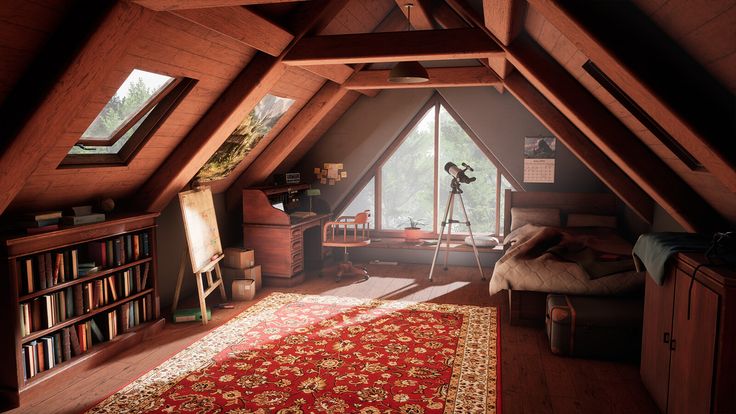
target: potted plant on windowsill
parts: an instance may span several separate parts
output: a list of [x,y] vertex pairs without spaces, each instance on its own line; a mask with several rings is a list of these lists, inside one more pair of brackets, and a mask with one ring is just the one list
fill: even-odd
[[422,231],[421,228],[424,224],[421,220],[415,220],[411,217],[407,217],[409,226],[404,228],[404,237],[406,242],[415,242],[420,240]]

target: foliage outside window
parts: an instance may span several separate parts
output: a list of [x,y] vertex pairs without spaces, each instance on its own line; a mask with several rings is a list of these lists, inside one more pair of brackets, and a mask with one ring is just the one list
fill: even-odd
[[[456,116],[439,96],[435,96],[414,121],[367,174],[372,178],[350,201],[342,213],[346,214],[369,209],[376,212],[376,228],[387,232],[400,230],[407,226],[409,216],[428,224],[422,229],[436,236],[439,231],[449,195],[451,177],[444,172],[446,162],[467,163],[476,170],[471,174],[478,180],[462,187],[465,205],[474,233],[500,234],[503,228],[503,198],[505,189],[514,187],[497,160]],[[460,201],[456,198],[453,217],[459,219],[463,218]],[[466,233],[468,228],[463,225],[453,225],[453,233]],[[378,206],[375,200],[381,200]]]
[[271,130],[293,104],[294,100],[267,94],[261,100],[245,118],[211,157],[196,175],[195,180],[202,182],[214,181],[226,178],[240,163],[245,157]]
[[183,97],[193,86],[195,81],[191,79],[180,79],[138,69],[134,69],[125,80],[84,132],[77,143],[71,148],[61,166],[77,166],[107,164],[126,164],[142,145],[153,133]]

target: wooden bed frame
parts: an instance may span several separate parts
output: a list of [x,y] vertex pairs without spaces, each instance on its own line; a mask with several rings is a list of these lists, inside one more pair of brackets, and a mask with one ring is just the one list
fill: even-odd
[[[504,236],[511,232],[511,207],[532,208],[556,208],[560,209],[563,225],[569,213],[576,213],[619,216],[619,208],[616,196],[609,193],[569,193],[547,192],[518,192],[506,189],[505,193],[504,214]],[[540,325],[544,323],[546,308],[546,297],[549,292],[539,292],[515,290],[509,289],[508,294],[510,323],[516,325]]]

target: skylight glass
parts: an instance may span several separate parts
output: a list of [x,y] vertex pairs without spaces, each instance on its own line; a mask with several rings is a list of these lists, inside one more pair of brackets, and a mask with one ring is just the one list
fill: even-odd
[[[168,76],[140,70],[135,68],[118,89],[114,95],[82,135],[82,140],[90,140],[103,142],[112,140],[122,128],[126,126],[155,99],[158,94],[175,79]],[[129,130],[124,132],[129,136],[141,122],[136,122]]]

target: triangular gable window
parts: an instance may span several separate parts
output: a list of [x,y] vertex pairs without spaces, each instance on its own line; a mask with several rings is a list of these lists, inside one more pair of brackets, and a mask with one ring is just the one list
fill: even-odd
[[[372,209],[376,229],[388,236],[409,226],[410,219],[421,223],[427,237],[436,237],[449,195],[451,177],[444,172],[446,162],[467,163],[476,170],[469,175],[476,177],[476,181],[463,186],[463,199],[474,233],[501,234],[503,197],[505,189],[520,188],[491,152],[459,118],[439,95],[435,95],[421,110],[365,176],[373,176],[363,188],[353,190],[343,211],[343,216],[367,209]],[[455,225],[452,232],[462,234],[467,231],[467,226]],[[456,201],[454,219],[462,218],[459,201]]]

